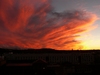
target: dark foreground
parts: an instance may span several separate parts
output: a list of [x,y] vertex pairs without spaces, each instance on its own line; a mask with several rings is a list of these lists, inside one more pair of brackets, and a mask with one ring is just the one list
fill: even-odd
[[56,75],[54,71],[51,69],[44,69],[46,68],[39,69],[35,69],[31,67],[5,67],[1,68],[3,70],[0,70],[1,72],[0,71],[1,74],[0,75]]
[[98,65],[99,66],[94,66],[93,65],[91,66],[86,67],[88,66],[77,66],[79,65],[72,67],[74,68],[72,68],[68,66],[67,68],[67,66],[63,67],[65,66],[61,67],[63,66],[57,67],[50,67],[42,66],[38,65],[40,66],[1,66],[0,69],[0,75],[85,75],[83,74],[90,75],[100,75],[100,66]]
[[100,75],[100,50],[84,51],[59,51],[48,49],[43,49],[41,50],[23,50],[25,51],[21,50],[16,50],[12,51],[12,50],[10,51],[6,50],[6,51],[4,50],[0,51],[0,75],[86,75],[84,74],[89,75]]

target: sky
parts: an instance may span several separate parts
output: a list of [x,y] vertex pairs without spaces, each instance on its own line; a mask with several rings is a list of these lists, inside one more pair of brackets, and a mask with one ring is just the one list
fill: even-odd
[[78,10],[76,9],[81,10],[83,10],[88,11],[95,14],[98,18],[94,23],[93,25],[97,28],[95,28],[92,30],[88,32],[81,36],[83,37],[80,39],[84,41],[83,45],[87,46],[84,48],[89,49],[100,49],[100,38],[99,40],[100,36],[100,33],[99,35],[100,29],[100,18],[99,20],[100,16],[100,0],[53,0],[52,6],[53,5],[54,6],[56,11],[61,12],[67,10]]
[[25,49],[30,48],[40,49],[41,48],[50,48],[54,49],[61,50],[83,49],[85,50],[90,49],[100,49],[100,34],[99,36],[100,28],[100,18],[99,20],[100,14],[100,10],[99,12],[100,6],[100,0],[51,0],[23,0],[0,0],[0,47],[3,48]]

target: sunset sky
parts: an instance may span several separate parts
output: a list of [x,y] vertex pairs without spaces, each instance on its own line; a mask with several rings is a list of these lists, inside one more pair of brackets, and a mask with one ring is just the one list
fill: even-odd
[[88,11],[95,14],[98,18],[94,23],[93,26],[97,27],[96,28],[88,32],[87,32],[83,35],[82,36],[81,40],[85,42],[83,44],[85,47],[85,49],[100,49],[100,18],[99,20],[100,16],[100,0],[53,0],[52,6],[53,5],[54,6],[56,11],[61,12],[67,10],[75,10],[75,9]]
[[3,48],[12,48],[17,49],[34,48],[38,49],[39,48],[51,48],[59,50],[63,50],[80,49],[100,49],[100,33],[99,35],[100,29],[100,0],[0,0],[0,47]]

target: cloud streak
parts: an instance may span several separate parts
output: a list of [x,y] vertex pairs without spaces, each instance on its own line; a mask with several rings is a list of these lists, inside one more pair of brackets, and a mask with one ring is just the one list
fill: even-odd
[[47,0],[10,0],[0,0],[0,47],[9,48],[37,48],[35,49],[42,48],[51,48],[60,50],[63,49],[78,49],[82,48],[81,41],[77,41],[76,38],[81,36],[78,34],[84,32],[89,29],[85,28],[88,27],[92,25],[96,20],[97,19],[96,15],[85,11],[76,10],[70,11],[60,12],[53,12],[52,10],[52,6],[51,6],[49,1]]

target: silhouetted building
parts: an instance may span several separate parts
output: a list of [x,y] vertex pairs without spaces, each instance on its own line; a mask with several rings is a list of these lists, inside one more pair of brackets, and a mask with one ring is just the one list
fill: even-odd
[[33,53],[29,54],[31,53],[27,54],[20,54],[22,53],[16,54],[5,54],[4,57],[5,60],[9,61],[14,60],[12,61],[17,60],[24,60],[28,61],[32,60],[33,61],[38,59],[42,59],[48,62],[49,63],[60,63],[69,62],[73,64],[85,64],[89,65],[94,63],[94,57],[93,53],[81,53],[77,52],[79,53]]
[[[94,73],[98,73],[100,72],[100,52],[98,51],[59,51],[41,52],[43,51],[39,52],[38,51],[36,52],[23,52],[21,53],[17,52],[13,53],[15,52],[5,53],[2,57],[6,60],[7,64],[6,62],[5,66],[18,66],[22,65],[27,66],[31,66],[35,67],[31,69],[33,69],[36,73],[38,73],[40,72],[36,72],[34,69],[34,68],[36,69],[36,68],[41,70],[40,74],[41,72],[42,74],[43,69],[45,69],[45,71],[49,71],[50,68],[50,72],[51,70],[53,74],[59,75],[63,75],[78,73],[92,73],[90,74]],[[98,67],[99,69],[97,69]],[[53,73],[54,72],[56,73]]]

